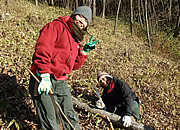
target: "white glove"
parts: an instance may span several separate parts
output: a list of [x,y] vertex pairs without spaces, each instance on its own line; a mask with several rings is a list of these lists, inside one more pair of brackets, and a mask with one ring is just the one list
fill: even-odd
[[129,116],[124,116],[122,119],[123,122],[124,120],[123,126],[125,127],[129,127],[131,124],[131,117]]
[[50,79],[50,74],[46,73],[43,74],[40,75],[40,76],[42,79],[38,87],[38,91],[40,95],[42,93],[40,92],[45,92],[47,96],[52,85]]
[[105,105],[102,100],[98,100],[96,103],[96,107],[102,109],[106,106]]

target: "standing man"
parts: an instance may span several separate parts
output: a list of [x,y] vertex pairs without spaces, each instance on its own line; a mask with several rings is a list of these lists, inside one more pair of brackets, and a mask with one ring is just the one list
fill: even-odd
[[139,99],[137,98],[135,92],[133,92],[129,86],[123,81],[117,78],[112,76],[105,72],[100,72],[97,77],[97,79],[100,85],[104,90],[102,96],[102,101],[100,100],[97,101],[96,104],[97,107],[119,115],[122,117],[123,125],[125,127],[129,127],[131,124],[131,116],[133,116],[136,120],[140,120],[140,111],[139,107],[140,103]]
[[[52,101],[50,95],[48,95],[49,91],[52,90],[55,101],[57,102],[72,125],[76,130],[80,130],[79,120],[73,108],[71,93],[69,88],[67,84],[67,79],[68,79],[67,75],[73,71],[71,70],[76,70],[80,68],[83,64],[87,57],[87,54],[90,50],[95,49],[97,41],[99,40],[93,41],[93,35],[90,40],[84,47],[80,46],[80,42],[83,41],[84,36],[87,30],[87,28],[91,21],[92,13],[91,9],[86,6],[81,6],[74,11],[70,17],[68,16],[60,17],[51,22],[47,23],[40,31],[40,35],[37,41],[35,48],[35,52],[32,59],[31,71],[40,79],[40,83],[35,88],[36,81],[32,76],[30,80],[29,90],[34,102],[40,122],[42,130],[59,130],[60,125],[56,110]],[[67,130],[73,129],[65,119],[64,119],[60,112],[59,115],[62,121],[63,129]],[[38,88],[38,95],[35,97],[34,93]]]

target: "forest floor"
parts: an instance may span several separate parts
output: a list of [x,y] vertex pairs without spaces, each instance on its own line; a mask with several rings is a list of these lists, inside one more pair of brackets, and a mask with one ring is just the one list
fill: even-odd
[[[94,90],[93,91],[91,81],[96,82],[97,74],[100,71],[105,71],[114,76],[126,81],[142,102],[144,106],[144,113],[141,122],[156,129],[180,129],[180,124],[179,120],[180,116],[180,111],[178,111],[180,104],[180,97],[179,93],[180,87],[180,64],[179,59],[175,59],[168,53],[162,52],[152,45],[151,50],[148,46],[147,42],[142,38],[130,33],[129,30],[129,25],[124,23],[125,22],[118,21],[117,32],[113,36],[114,20],[97,17],[88,28],[89,35],[86,36],[84,45],[93,34],[94,38],[101,41],[97,45],[96,49],[90,52],[88,58],[80,69],[72,72],[69,76],[69,85],[72,91],[72,95],[80,99],[88,104],[94,104],[97,97]],[[0,128],[18,129],[19,126],[22,129],[38,129],[39,125],[34,107],[30,96],[28,90],[29,75],[27,71],[23,66],[30,67],[35,44],[39,34],[39,30],[47,23],[60,16],[70,15],[71,11],[62,8],[45,6],[40,4],[37,8],[33,3],[26,1],[13,1],[8,8],[2,4],[0,11],[0,14],[7,9],[7,19],[1,20],[0,25],[0,89]],[[109,122],[94,114],[77,110],[77,112],[82,128],[87,129],[113,129]],[[98,89],[102,92],[102,90],[97,85]]]

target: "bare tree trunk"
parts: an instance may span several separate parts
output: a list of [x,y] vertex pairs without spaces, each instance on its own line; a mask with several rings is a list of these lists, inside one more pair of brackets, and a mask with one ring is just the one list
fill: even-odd
[[149,22],[148,20],[149,24],[149,32],[153,32],[152,28],[153,24],[153,15],[152,11],[151,4],[150,2],[147,2],[147,10],[148,18]]
[[133,32],[133,0],[130,0],[130,25],[131,35]]
[[171,11],[172,9],[172,0],[169,0],[169,21],[171,21],[172,17]]
[[106,4],[106,0],[103,0],[103,9],[102,14],[102,18],[105,18],[105,10]]
[[96,16],[96,0],[93,0],[93,15],[92,19],[94,20]]
[[35,6],[38,6],[38,0],[35,0]]
[[173,37],[178,37],[180,34],[180,0],[178,2],[179,6],[178,11],[178,13],[176,25],[176,28],[175,28]]
[[147,2],[147,0],[145,0],[145,14],[146,24],[147,38],[149,47],[151,47],[150,38],[149,28],[148,15]]
[[119,12],[121,1],[122,0],[119,0],[118,8],[116,17],[114,29],[114,35],[116,33],[116,29],[117,25]]
[[162,5],[163,9],[163,13],[164,11],[164,5],[163,0],[161,0]]
[[88,0],[88,5],[90,8],[92,4],[92,0]]
[[89,5],[89,0],[85,0],[85,5]]
[[154,0],[152,1],[152,5],[153,13],[155,20],[155,21],[153,25],[153,29],[154,28],[153,30],[155,31],[155,34],[157,29],[158,29],[158,23],[156,11],[154,5]]
[[178,37],[179,34],[180,36],[180,16],[177,16],[177,21],[176,26],[173,37]]
[[79,7],[78,2],[78,0],[75,0],[75,8],[77,9]]
[[54,0],[51,0],[51,3],[53,7],[54,5]]
[[65,8],[69,9],[70,0],[67,0],[66,3],[66,7]]
[[51,6],[54,6],[54,1],[53,0],[49,0],[49,3],[47,3]]
[[83,0],[83,5],[86,5],[85,0]]
[[145,17],[145,13],[144,15],[145,12],[144,9],[144,5],[143,0],[141,0],[141,4],[142,12],[142,20],[143,24],[145,20],[144,21]]
[[141,15],[141,6],[140,2],[142,1],[138,0],[138,9],[139,21],[142,28],[143,26]]
[[69,9],[73,10],[73,4],[75,2],[70,0]]

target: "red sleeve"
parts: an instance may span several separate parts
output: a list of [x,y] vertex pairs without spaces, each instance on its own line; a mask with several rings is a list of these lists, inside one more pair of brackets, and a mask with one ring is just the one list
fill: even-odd
[[52,23],[49,23],[43,27],[40,32],[40,35],[37,41],[35,48],[35,52],[34,57],[35,55],[34,64],[37,66],[39,73],[51,73],[50,69],[50,65],[52,54],[53,49],[55,45],[55,42],[57,38],[57,32],[58,32],[57,30]]

